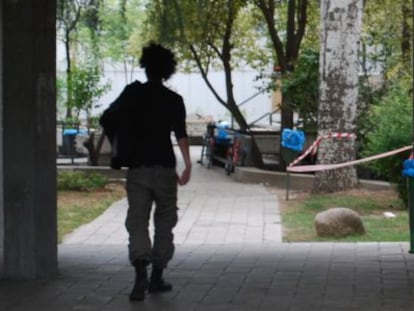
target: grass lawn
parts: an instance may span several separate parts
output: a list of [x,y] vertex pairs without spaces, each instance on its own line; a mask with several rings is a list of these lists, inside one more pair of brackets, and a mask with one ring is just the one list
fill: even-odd
[[[366,241],[409,241],[409,227],[408,212],[403,206],[402,201],[398,198],[398,194],[391,190],[383,191],[353,190],[352,191],[322,195],[312,195],[308,193],[302,193],[298,194],[293,198],[287,201],[279,194],[284,240],[289,242],[320,241],[341,241],[345,242]],[[314,225],[314,219],[317,213],[332,207],[347,207],[353,209],[361,215],[366,230],[366,234],[361,236],[350,236],[343,238],[323,238],[317,237]],[[386,218],[383,212],[391,212],[395,214],[396,218]]]
[[105,188],[91,191],[68,191],[58,190],[58,240],[60,244],[64,236],[83,224],[87,223],[93,220],[109,207],[113,203],[125,197],[125,193],[124,186],[120,184],[108,184]]

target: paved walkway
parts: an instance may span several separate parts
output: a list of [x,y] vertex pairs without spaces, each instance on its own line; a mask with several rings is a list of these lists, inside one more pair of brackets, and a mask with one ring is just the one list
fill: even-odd
[[[180,188],[180,221],[175,231],[177,246],[176,254],[169,267],[166,276],[174,285],[174,291],[163,295],[151,295],[143,302],[129,304],[128,296],[133,280],[133,270],[127,261],[126,233],[123,227],[126,205],[124,200],[116,203],[99,218],[68,236],[59,248],[60,276],[54,280],[32,281],[0,281],[0,310],[14,311],[25,310],[43,311],[90,310],[116,311],[131,310],[293,310],[304,310],[414,310],[414,255],[408,255],[408,243],[282,243],[278,199],[263,186],[236,183],[219,168],[209,170],[194,163],[194,175],[190,185]],[[193,149],[195,163],[199,156],[199,149]]]
[[[260,244],[270,242],[282,242],[280,218],[276,196],[268,191],[261,185],[257,185],[238,183],[224,173],[224,169],[217,166],[210,170],[198,164],[194,163],[193,175],[190,183],[183,187],[179,187],[178,201],[179,213],[179,222],[174,232],[176,245],[201,244],[230,244],[247,243]],[[116,203],[103,214],[93,222],[80,228],[66,238],[64,244],[98,245],[127,244],[127,235],[124,224],[127,207],[126,198]],[[200,156],[200,148],[192,147],[192,154],[193,163],[197,161]]]

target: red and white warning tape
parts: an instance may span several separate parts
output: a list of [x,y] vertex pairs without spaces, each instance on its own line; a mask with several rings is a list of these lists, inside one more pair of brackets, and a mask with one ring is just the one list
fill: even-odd
[[413,148],[411,144],[410,146],[406,146],[395,150],[383,153],[365,158],[351,161],[347,162],[332,164],[305,165],[295,167],[291,166],[287,167],[287,171],[292,172],[302,173],[307,172],[312,172],[328,170],[346,167],[382,158],[397,154],[402,152],[407,151]]
[[290,162],[289,167],[293,167],[294,166],[302,160],[308,155],[310,154],[315,155],[319,147],[320,143],[323,139],[329,139],[334,138],[341,139],[345,138],[346,139],[355,139],[356,135],[352,133],[347,133],[331,132],[325,135],[319,136],[318,136],[316,140],[314,142],[304,153],[297,158],[291,163]]

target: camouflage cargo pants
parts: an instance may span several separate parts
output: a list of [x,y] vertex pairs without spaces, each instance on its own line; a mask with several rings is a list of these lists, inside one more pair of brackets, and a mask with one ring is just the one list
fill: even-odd
[[[126,228],[129,234],[129,258],[132,263],[137,260],[145,260],[159,267],[164,268],[174,255],[173,230],[177,222],[177,177],[175,169],[153,166],[155,167],[142,167],[129,169],[127,176],[127,183],[126,187],[129,206],[126,221]],[[155,209],[153,214],[154,228],[154,237],[151,239],[149,231],[149,224],[151,217],[152,206],[155,202]]]

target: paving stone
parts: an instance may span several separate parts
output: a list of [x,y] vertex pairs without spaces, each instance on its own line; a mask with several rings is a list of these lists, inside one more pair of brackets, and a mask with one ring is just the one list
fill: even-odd
[[[173,292],[161,295],[148,295],[144,302],[130,303],[127,297],[133,286],[134,271],[128,260],[127,249],[127,234],[124,227],[124,219],[127,207],[125,198],[116,203],[93,222],[80,228],[66,238],[59,248],[59,263],[60,275],[55,280],[25,281],[14,281],[0,280],[0,311],[72,311],[76,310],[95,311],[153,310],[224,311],[264,310],[293,311],[353,311],[414,310],[414,255],[408,254],[409,243],[334,243],[330,242],[310,243],[283,243],[277,197],[262,185],[237,183],[220,168],[207,169],[195,163],[192,181],[188,186],[179,188],[179,222],[175,229],[176,253],[165,274],[165,278],[174,284]],[[199,158],[200,149],[192,149],[194,162]]]

